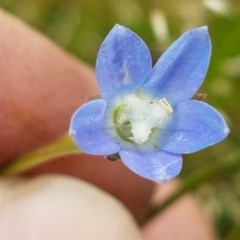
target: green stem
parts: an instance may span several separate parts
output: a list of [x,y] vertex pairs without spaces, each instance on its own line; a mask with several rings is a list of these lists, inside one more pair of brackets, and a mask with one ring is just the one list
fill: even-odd
[[173,202],[186,193],[197,188],[198,187],[202,184],[211,180],[220,175],[236,171],[240,168],[240,150],[237,151],[227,156],[224,160],[220,161],[214,161],[197,170],[183,179],[177,191],[159,206],[153,209],[150,213],[150,217],[152,217],[161,212],[173,203]]
[[38,149],[22,155],[19,157],[13,162],[5,166],[4,168],[0,169],[0,175],[5,176],[10,176],[19,174],[39,165],[52,159],[55,158],[72,154],[80,153],[80,151],[69,135],[66,134],[61,138],[55,142],[52,143],[48,145]]

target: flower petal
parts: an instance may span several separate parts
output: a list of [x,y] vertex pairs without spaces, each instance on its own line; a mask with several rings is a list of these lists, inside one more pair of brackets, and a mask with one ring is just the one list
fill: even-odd
[[173,105],[183,100],[189,99],[197,92],[203,81],[208,68],[211,52],[211,44],[207,29],[207,27],[201,27],[189,31],[184,34],[171,45],[163,54],[155,65],[151,75],[147,81],[141,87],[142,91],[147,93],[157,99],[166,98],[171,105]]
[[167,127],[161,134],[161,138],[158,144],[159,148],[166,151],[176,153],[191,153],[207,147],[217,143],[223,140],[229,133],[229,129],[221,115],[213,108],[206,103],[194,100],[187,100],[177,105],[175,111],[174,109],[173,117],[170,124]]
[[100,91],[102,98],[111,101],[113,97],[130,93],[134,93],[139,84],[143,82],[150,73],[152,67],[151,56],[147,47],[140,37],[130,30],[120,25],[116,25],[110,32],[104,41],[99,51],[97,58],[96,66],[96,70]]
[[81,150],[87,153],[99,155],[107,155],[111,154],[116,153],[120,150],[118,143],[110,135],[110,131],[107,126],[106,115],[107,102],[103,100],[99,99],[95,100],[89,102],[85,104],[76,111],[72,117],[70,125],[70,129],[69,132]]
[[164,182],[169,180],[173,178],[178,175],[182,167],[182,159],[181,155],[177,154],[173,154],[162,151],[154,151],[150,152],[133,150],[125,150],[120,152],[121,158],[124,164],[134,172],[139,175],[143,177],[159,183],[160,182]]

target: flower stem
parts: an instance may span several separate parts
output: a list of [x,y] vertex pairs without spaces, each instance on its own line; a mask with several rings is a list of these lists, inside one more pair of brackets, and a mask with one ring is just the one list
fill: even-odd
[[183,195],[188,192],[197,188],[198,187],[202,184],[211,180],[221,175],[231,172],[238,171],[240,167],[240,150],[228,155],[224,158],[224,160],[219,161],[214,161],[210,163],[205,165],[205,166],[198,170],[185,177],[181,182],[177,191],[159,206],[155,208],[150,212],[149,217],[152,217],[166,209],[169,206],[176,200]]
[[81,152],[80,151],[79,149],[68,134],[66,134],[58,140],[48,145],[30,152],[22,155],[16,159],[11,163],[0,169],[0,175],[5,176],[10,176],[19,174],[24,172],[43,163],[51,160],[55,158],[72,154],[76,154]]

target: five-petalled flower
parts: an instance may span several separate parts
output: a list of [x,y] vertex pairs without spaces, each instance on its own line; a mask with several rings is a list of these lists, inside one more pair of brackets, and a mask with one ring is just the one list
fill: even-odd
[[147,47],[140,37],[130,30],[117,24],[110,32],[103,43],[98,54],[96,64],[96,71],[101,98],[89,101],[79,108],[72,117],[70,128],[70,134],[83,152],[98,155],[109,155],[118,153],[126,166],[136,173],[148,179],[158,182],[163,182],[171,179],[178,175],[182,167],[182,154],[192,153],[221,141],[228,135],[229,130],[222,116],[213,108],[204,102],[191,99],[196,93],[203,81],[208,68],[211,52],[211,43],[206,26],[194,29],[185,33],[167,49],[152,68],[151,56]]

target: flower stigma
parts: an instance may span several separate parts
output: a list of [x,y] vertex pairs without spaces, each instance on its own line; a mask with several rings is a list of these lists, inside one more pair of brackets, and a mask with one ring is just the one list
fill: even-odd
[[163,129],[169,120],[173,110],[171,106],[168,101],[164,98],[160,99],[159,102],[153,101],[152,100],[147,102],[143,100],[132,94],[125,97],[122,102],[116,109],[113,116],[114,125],[118,135],[126,141],[140,145],[147,142],[150,138],[153,130],[158,129]]

